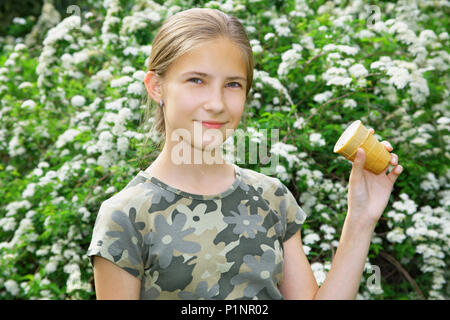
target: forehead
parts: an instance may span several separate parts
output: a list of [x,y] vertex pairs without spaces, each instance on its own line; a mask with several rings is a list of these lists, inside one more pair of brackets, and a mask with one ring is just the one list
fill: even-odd
[[206,42],[195,47],[185,54],[175,60],[170,67],[168,73],[175,77],[186,76],[191,72],[203,73],[207,76],[228,78],[232,77],[237,78],[246,78],[246,60],[243,52],[238,45],[228,39],[221,38]]

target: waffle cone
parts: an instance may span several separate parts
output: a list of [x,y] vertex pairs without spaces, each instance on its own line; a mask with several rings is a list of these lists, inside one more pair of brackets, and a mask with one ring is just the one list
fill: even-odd
[[378,141],[361,122],[360,120],[356,120],[345,130],[336,143],[334,147],[333,152],[337,153],[343,156],[347,159],[353,162],[356,156],[356,150],[360,147],[366,152],[366,159],[364,168],[376,174],[380,173],[388,166],[392,156],[386,149],[385,146]]

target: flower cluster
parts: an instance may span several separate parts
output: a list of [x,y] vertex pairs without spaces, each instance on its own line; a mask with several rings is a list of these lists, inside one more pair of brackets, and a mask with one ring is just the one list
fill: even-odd
[[[388,299],[416,297],[415,289],[402,276],[406,269],[428,299],[447,299],[450,227],[450,206],[448,161],[450,146],[448,102],[450,98],[449,55],[450,38],[444,22],[448,1],[405,0],[378,3],[380,14],[372,17],[364,1],[327,1],[289,0],[270,7],[262,0],[197,1],[201,7],[216,8],[238,17],[247,30],[255,57],[254,81],[247,102],[248,119],[246,126],[253,142],[263,144],[259,128],[280,128],[280,140],[270,145],[270,153],[280,158],[274,174],[288,185],[294,186],[298,203],[308,215],[302,230],[303,247],[318,283],[324,282],[337,248],[347,208],[347,182],[352,163],[332,152],[336,139],[355,118],[375,129],[377,138],[390,141],[405,170],[395,185],[390,202],[375,231],[358,295],[360,299]],[[140,120],[146,108],[143,82],[153,37],[166,18],[190,6],[189,1],[86,0],[92,9],[66,18],[47,28],[40,50],[29,50],[23,38],[0,37],[0,199],[0,298],[39,299],[94,299],[92,268],[86,255],[94,222],[101,202],[123,188],[137,171],[149,165],[148,155],[156,151],[142,142],[147,138],[156,145],[161,137],[149,130],[154,117],[142,124]],[[371,259],[382,259],[381,251],[390,255],[402,272],[398,272],[396,281],[391,281],[382,268],[382,286],[370,285]],[[24,24],[24,17],[15,17],[14,24]]]

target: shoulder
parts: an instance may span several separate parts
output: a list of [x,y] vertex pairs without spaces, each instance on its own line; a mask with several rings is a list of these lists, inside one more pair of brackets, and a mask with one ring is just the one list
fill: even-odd
[[263,199],[267,201],[270,206],[274,208],[278,211],[280,206],[284,203],[291,202],[293,197],[291,192],[289,190],[278,178],[265,175],[265,174],[249,169],[241,168],[241,173],[242,183],[252,187],[260,194]]
[[147,179],[139,174],[136,174],[128,183],[126,186],[116,193],[102,202],[98,212],[97,223],[109,221],[110,219],[117,220],[119,215],[123,219],[137,221],[145,220],[145,213],[158,192],[158,188]]
[[105,206],[113,208],[120,208],[124,207],[134,201],[138,198],[143,196],[144,194],[142,185],[145,181],[145,179],[139,175],[135,175],[129,183],[118,192],[110,197],[103,201],[102,206]]
[[265,174],[255,171],[251,169],[243,168],[240,167],[241,176],[242,182],[254,187],[256,190],[261,189],[264,191],[272,191],[280,187],[281,182],[278,178],[265,175]]

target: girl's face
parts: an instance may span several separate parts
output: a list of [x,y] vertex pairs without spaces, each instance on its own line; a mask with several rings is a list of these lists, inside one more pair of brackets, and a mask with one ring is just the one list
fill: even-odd
[[[172,133],[175,132],[174,137],[180,137],[192,146],[200,150],[218,147],[229,137],[238,126],[243,112],[246,98],[246,63],[242,52],[237,45],[225,38],[220,38],[206,43],[194,49],[177,59],[170,67],[167,72],[162,85],[162,97],[164,104],[166,139],[178,141],[178,139],[172,138]],[[219,126],[213,126],[203,123],[208,121],[223,123]]]

